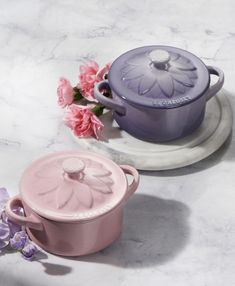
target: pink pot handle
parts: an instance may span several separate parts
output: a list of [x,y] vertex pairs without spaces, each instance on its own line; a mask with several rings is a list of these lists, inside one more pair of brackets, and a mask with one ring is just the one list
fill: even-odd
[[127,165],[120,165],[121,169],[123,170],[125,174],[128,174],[133,176],[133,180],[131,184],[129,185],[126,193],[125,200],[128,200],[131,195],[135,192],[139,184],[139,181],[140,177],[138,172],[134,167]]
[[17,195],[9,200],[6,205],[6,211],[7,215],[11,221],[22,226],[23,226],[39,230],[41,230],[43,229],[43,225],[42,223],[35,215],[31,214],[31,215],[26,217],[18,215],[12,211],[16,208],[18,207],[22,207],[22,201],[19,195]]

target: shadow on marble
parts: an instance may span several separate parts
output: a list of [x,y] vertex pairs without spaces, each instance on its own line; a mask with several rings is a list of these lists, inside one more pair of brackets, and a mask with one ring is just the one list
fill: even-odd
[[235,146],[232,141],[233,136],[232,132],[228,138],[222,146],[215,152],[206,158],[198,162],[188,166],[179,168],[177,169],[158,171],[139,171],[141,175],[152,176],[160,177],[181,176],[198,172],[203,171],[216,165],[222,161],[222,160],[229,161],[235,161]]
[[9,245],[6,246],[6,247],[0,250],[0,256],[8,255],[9,254],[16,253],[17,251],[12,249],[12,247],[11,249]]
[[[72,271],[72,268],[64,265],[56,264],[42,261],[44,260],[48,260],[48,255],[43,251],[39,250],[36,254],[33,263],[38,263],[42,265],[43,267],[44,272],[49,275],[56,276],[62,276],[68,274]],[[13,250],[8,247],[4,248],[0,253],[0,256],[15,253],[18,251],[14,250]]]
[[80,258],[69,258],[78,261],[108,264],[123,268],[143,268],[166,263],[176,257],[184,248],[187,245],[190,233],[190,228],[188,223],[188,219],[190,212],[188,207],[183,203],[173,200],[167,200],[148,195],[136,194],[129,202],[125,210],[124,223],[122,234],[118,240],[108,247],[98,253]]
[[111,139],[118,139],[122,138],[122,131],[120,127],[116,124],[114,124],[113,116],[112,115],[112,111],[107,111],[101,116],[102,120],[104,123],[103,134],[101,140],[101,141],[106,142],[110,141],[108,140]]
[[48,255],[44,252],[40,251],[38,251],[35,258],[35,262],[40,263],[43,267],[44,272],[49,275],[54,276],[63,276],[70,273],[72,270],[72,268],[71,267],[59,264],[51,263],[42,261],[48,259]]
[[72,269],[73,268],[63,265],[61,265],[52,263],[44,262],[40,262],[44,268],[44,272],[49,275],[56,276],[63,276],[68,274],[71,273]]

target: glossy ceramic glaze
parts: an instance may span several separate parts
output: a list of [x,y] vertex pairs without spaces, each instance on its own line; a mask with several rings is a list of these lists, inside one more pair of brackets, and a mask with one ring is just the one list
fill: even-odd
[[[194,55],[184,50],[172,47],[164,46],[148,46],[132,50],[122,55],[114,61],[111,67],[108,80],[98,83],[95,88],[95,95],[98,100],[107,107],[113,109],[115,119],[121,128],[139,139],[156,142],[167,141],[183,137],[191,133],[199,127],[204,118],[206,102],[220,90],[223,85],[224,79],[223,72],[217,68],[207,66],[198,58]],[[111,99],[102,95],[102,89],[111,89],[113,98]],[[218,75],[218,80],[214,85],[210,86],[210,74]]]
[[[105,247],[118,237],[122,227],[123,205],[132,193],[136,190],[139,180],[138,172],[132,167],[127,165],[119,166],[110,160],[102,156],[89,152],[58,152],[42,158],[33,163],[24,173],[21,180],[20,189],[20,194],[9,201],[6,208],[7,213],[11,220],[19,224],[26,226],[31,239],[47,251],[60,255],[69,256],[74,256],[83,255],[97,251]],[[22,217],[15,214],[12,210],[21,204],[24,208],[26,216]],[[130,174],[133,178],[132,184],[128,184],[126,174]]]

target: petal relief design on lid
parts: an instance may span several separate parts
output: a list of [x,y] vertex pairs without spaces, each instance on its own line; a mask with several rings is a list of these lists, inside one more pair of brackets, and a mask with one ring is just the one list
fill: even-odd
[[92,193],[89,187],[85,184],[79,184],[83,186],[78,186],[78,183],[76,183],[76,185],[74,189],[74,194],[78,202],[78,203],[82,203],[84,205],[88,208],[91,208],[93,205],[94,200],[93,197]]
[[54,181],[50,179],[47,179],[45,178],[44,182],[47,186],[46,190],[44,186],[44,185],[38,188],[38,195],[42,196],[43,195],[53,192],[58,188],[58,185],[55,185]]
[[183,94],[185,93],[186,89],[186,87],[178,82],[176,80],[174,83],[174,88],[178,93]]
[[[197,78],[196,68],[191,62],[191,61],[183,57],[179,54],[171,52],[169,62],[165,64],[164,68],[160,68],[153,64],[149,55],[151,52],[139,54],[131,59],[129,59],[125,62],[125,66],[121,70],[122,80],[126,83],[127,87],[138,93],[140,96],[144,95],[150,97],[155,98],[159,95],[152,91],[157,84],[159,86],[164,96],[168,98],[172,97],[178,93],[182,94],[188,89],[194,87],[194,82]],[[180,84],[183,87],[179,87]]]
[[59,209],[64,207],[72,197],[74,192],[73,191],[73,186],[69,182],[62,180],[60,180],[58,186],[57,184],[56,193],[56,205]]
[[142,95],[143,95],[149,92],[153,87],[156,83],[157,80],[150,74],[149,76],[149,74],[144,76],[139,80],[138,89],[138,93]]
[[144,54],[141,53],[136,55],[132,58],[128,60],[128,64],[132,66],[139,66],[146,67],[148,65],[149,61],[148,53],[144,53]]
[[173,96],[174,90],[174,85],[172,77],[168,72],[163,71],[158,77],[157,81],[159,85],[160,88],[165,95],[166,97],[171,98]]
[[188,74],[189,78],[194,80],[198,79],[197,72],[196,71],[192,71],[192,72]]
[[147,81],[142,78],[139,82],[138,89],[138,93],[142,95],[143,95],[149,92],[156,83],[156,81],[152,81],[152,82]]
[[61,209],[68,207],[75,209],[80,205],[84,208],[88,209],[92,207],[94,202],[94,198],[93,191],[98,192],[103,195],[106,195],[112,193],[112,189],[113,181],[111,177],[112,173],[108,170],[101,164],[97,162],[87,159],[82,159],[85,165],[85,169],[81,173],[78,179],[71,179],[68,175],[64,173],[62,166],[63,160],[59,159],[53,164],[47,163],[43,168],[35,174],[38,179],[38,185],[42,186],[37,190],[37,194],[40,196],[52,195],[54,192],[56,208]]
[[85,175],[84,180],[88,185],[90,185],[92,190],[100,192],[105,194],[112,193],[112,191],[111,186],[113,182],[109,183],[111,182],[109,180],[101,179],[100,178],[87,174],[89,175]]
[[86,172],[83,179],[83,182],[89,185],[91,189],[105,194],[110,193],[112,193],[112,189],[111,187],[113,183],[113,180],[109,177],[111,176],[111,172],[108,170],[100,166],[99,168],[95,168],[92,166],[89,167],[89,172]]
[[196,70],[196,68],[190,61],[185,59],[186,58],[178,57],[176,60],[171,62],[171,66],[183,71],[192,71]]
[[89,174],[91,174],[93,176],[97,177],[101,177],[110,176],[111,174],[111,172],[109,170],[105,169],[101,166],[97,166],[96,168],[92,166],[90,167],[87,166],[87,167],[89,170]]
[[174,80],[178,82],[187,87],[193,87],[194,85],[191,79],[186,75],[182,73],[181,74],[177,73],[174,73],[173,78],[174,76]]
[[77,205],[82,204],[84,208],[85,207],[87,208],[91,208],[93,204],[93,198],[90,190],[88,186],[87,185],[74,180],[68,180],[64,179],[66,180],[61,180],[57,188],[56,195],[56,199],[57,209],[61,209],[70,202],[71,203]]
[[36,172],[35,175],[37,178],[43,178],[43,179],[47,178],[51,178],[55,176],[57,176],[58,173],[61,172],[61,167],[59,163],[59,160],[54,163],[55,164],[48,163],[44,165],[44,168],[39,171]]
[[123,80],[130,80],[140,78],[144,76],[144,72],[142,68],[140,67],[142,66],[130,66],[132,67],[128,67],[128,69],[122,70]]

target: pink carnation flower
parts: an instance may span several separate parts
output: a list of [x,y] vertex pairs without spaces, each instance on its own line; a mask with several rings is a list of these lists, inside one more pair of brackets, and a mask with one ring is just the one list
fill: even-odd
[[97,76],[97,80],[99,81],[103,81],[101,80],[105,79],[105,75],[107,75],[110,69],[111,65],[111,63],[106,64],[103,68],[102,68],[98,71]]
[[73,88],[68,80],[64,78],[60,78],[59,85],[57,89],[58,103],[62,108],[63,108],[71,104],[72,104],[74,97],[74,92]]
[[89,61],[85,63],[86,64],[80,66],[80,73],[79,78],[80,82],[80,86],[83,92],[84,97],[88,100],[91,101],[97,101],[94,96],[94,86],[97,81],[97,79],[96,75],[99,69],[99,68],[98,64],[94,61]]
[[79,137],[91,137],[91,136],[95,137],[99,139],[101,131],[103,127],[103,125],[101,122],[87,106],[80,106],[73,104],[72,105],[68,107],[65,113],[64,120],[65,124],[71,129],[72,129],[75,135]]
[[108,64],[103,68],[99,71],[99,65],[94,61],[89,61],[85,63],[85,64],[80,66],[80,73],[79,77],[80,83],[79,81],[79,86],[83,92],[84,97],[89,101],[92,101],[97,102],[97,101],[94,96],[94,89],[95,83],[99,82],[104,79],[104,75],[109,72],[110,64]]

